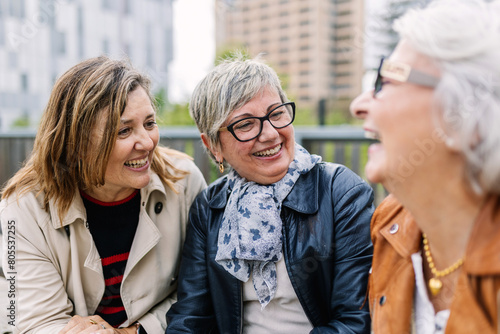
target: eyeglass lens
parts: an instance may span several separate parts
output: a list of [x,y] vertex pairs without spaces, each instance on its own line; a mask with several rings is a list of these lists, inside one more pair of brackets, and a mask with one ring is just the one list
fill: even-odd
[[384,57],[382,57],[380,61],[380,64],[377,71],[377,76],[375,81],[374,86],[373,96],[375,97],[377,93],[379,93],[382,89],[383,83],[382,85],[383,80],[381,75],[380,72],[384,61]]
[[240,120],[232,124],[232,132],[237,139],[241,141],[248,141],[259,136],[262,130],[264,121],[268,120],[274,128],[283,128],[291,124],[294,118],[294,109],[292,103],[287,103],[279,106],[274,109],[264,117],[251,117]]

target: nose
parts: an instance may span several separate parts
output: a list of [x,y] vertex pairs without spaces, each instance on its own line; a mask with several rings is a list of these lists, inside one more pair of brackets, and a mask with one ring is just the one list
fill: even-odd
[[370,91],[369,91],[362,93],[353,100],[350,105],[350,111],[353,116],[359,119],[365,119],[369,111],[369,105],[371,101],[373,93],[371,89]]
[[154,141],[151,136],[153,136],[152,135],[151,131],[147,131],[146,129],[142,129],[137,135],[136,139],[135,148],[136,150],[141,151],[152,151],[155,145]]
[[270,120],[267,120],[263,122],[262,127],[262,131],[258,138],[259,141],[265,141],[274,140],[279,134],[277,130],[273,127],[269,121]]

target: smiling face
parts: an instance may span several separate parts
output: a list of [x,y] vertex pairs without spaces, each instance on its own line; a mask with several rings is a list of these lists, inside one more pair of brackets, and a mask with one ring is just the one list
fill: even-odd
[[[220,145],[216,148],[209,148],[218,161],[225,160],[242,177],[260,184],[270,184],[278,181],[285,176],[289,166],[293,159],[295,150],[294,131],[292,124],[282,129],[275,129],[268,121],[264,121],[261,134],[256,138],[247,142],[243,142],[237,141],[229,131],[225,131],[219,132]],[[278,93],[269,89],[264,89],[241,108],[232,112],[227,119],[224,125],[224,127],[242,118],[254,116],[260,117],[264,116],[275,107],[283,103],[282,102]],[[208,141],[203,133],[201,137],[207,146]]]
[[[135,189],[139,189],[144,187],[150,182],[150,164],[152,160],[154,149],[158,143],[159,139],[159,132],[155,120],[155,113],[148,95],[144,89],[139,86],[128,94],[126,107],[121,117],[117,139],[110,155],[105,174],[105,185],[85,191],[91,196],[101,201],[108,202],[121,200],[132,194]],[[101,126],[103,127],[106,122],[100,122]],[[104,128],[99,128],[100,132],[105,131]]]
[[[373,98],[373,91],[366,92],[357,97],[351,104],[351,111],[354,116],[364,120],[363,126],[368,137],[377,139],[381,142],[371,145],[369,149],[369,160],[365,168],[366,177],[372,182],[380,183],[389,188],[395,182],[405,182],[411,179],[418,179],[436,168],[440,168],[440,161],[443,157],[442,153],[447,150],[446,146],[436,135],[436,124],[433,115],[434,101],[433,97],[434,89],[407,82],[402,83],[391,79],[383,78],[383,89]],[[429,58],[416,52],[407,42],[401,41],[389,60],[409,65],[414,69],[439,78],[439,71]]]

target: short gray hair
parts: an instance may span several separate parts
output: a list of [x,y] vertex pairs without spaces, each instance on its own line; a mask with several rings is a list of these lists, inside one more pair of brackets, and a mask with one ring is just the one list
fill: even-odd
[[440,113],[438,117],[444,134],[463,154],[466,160],[467,176],[474,190],[479,193],[500,193],[500,37],[500,0],[491,1],[479,0],[435,0],[423,9],[412,9],[394,23],[394,30],[418,52],[431,58],[441,70],[441,79],[435,90],[436,108]]
[[[218,130],[232,112],[242,107],[259,93],[268,88],[278,93],[283,104],[288,101],[277,74],[272,68],[263,62],[261,56],[251,59],[237,51],[232,54],[229,58],[225,59],[208,73],[196,87],[192,95],[189,106],[190,113],[200,132],[207,135],[210,145],[215,148],[219,143],[219,137]],[[215,160],[212,154],[208,152],[211,158]]]

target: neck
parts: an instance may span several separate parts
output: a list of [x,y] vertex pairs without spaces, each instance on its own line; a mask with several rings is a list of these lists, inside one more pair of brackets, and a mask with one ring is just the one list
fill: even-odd
[[85,189],[84,192],[91,197],[99,201],[104,202],[115,202],[120,201],[128,197],[133,194],[137,190],[133,188],[119,189],[112,191],[103,187],[99,188]]
[[439,175],[434,180],[430,178],[424,182],[413,184],[409,187],[401,187],[393,193],[394,195],[412,215],[422,232],[426,234],[436,266],[440,268],[446,268],[464,255],[469,237],[473,226],[484,201],[486,195],[478,195],[472,190],[467,181],[462,178],[448,178]]

